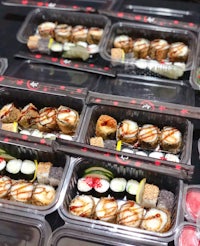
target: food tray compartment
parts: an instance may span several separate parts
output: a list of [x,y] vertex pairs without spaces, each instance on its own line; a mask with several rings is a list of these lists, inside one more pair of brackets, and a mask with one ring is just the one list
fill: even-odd
[[83,72],[63,69],[52,65],[48,65],[42,64],[29,60],[23,62],[18,66],[14,69],[12,68],[10,72],[8,67],[8,70],[6,73],[13,77],[19,78],[23,78],[28,80],[32,80],[40,82],[44,82],[44,81],[51,84],[59,86],[65,85],[69,86],[86,88],[93,91],[97,87],[98,83],[98,79],[99,75],[94,74],[90,74]]
[[[179,180],[173,177],[169,177],[163,174],[159,174],[155,172],[150,171],[146,171],[132,167],[123,165],[113,164],[107,162],[101,161],[97,161],[93,159],[78,159],[73,162],[72,170],[68,174],[70,177],[66,192],[65,198],[63,204],[59,210],[62,217],[67,223],[71,224],[71,223],[89,228],[91,228],[91,233],[94,229],[94,231],[99,233],[104,232],[104,235],[108,234],[114,238],[127,238],[127,243],[131,236],[131,242],[134,243],[134,237],[137,241],[137,239],[160,240],[164,241],[162,242],[170,241],[179,222],[179,218],[181,206],[180,200],[182,196],[182,181]],[[172,192],[175,196],[173,207],[171,214],[172,222],[169,231],[163,233],[144,230],[140,228],[130,228],[132,227],[107,222],[79,216],[72,215],[69,211],[69,206],[73,198],[80,194],[77,189],[77,183],[78,179],[82,177],[83,174],[86,169],[95,166],[102,167],[107,169],[111,171],[114,175],[114,177],[122,177],[127,180],[134,179],[140,182],[144,178],[146,178],[146,183],[157,185],[161,189],[165,189]],[[125,197],[120,199],[112,195],[119,203],[123,203],[123,199],[127,199]]]
[[[197,46],[196,35],[192,32],[188,30],[184,30],[176,28],[171,28],[155,26],[146,24],[146,25],[135,23],[134,24],[126,22],[120,22],[113,24],[104,42],[101,52],[103,58],[112,62],[114,66],[122,67],[121,72],[117,72],[123,74],[123,70],[127,71],[132,69],[133,71],[132,73],[135,75],[146,75],[151,77],[156,75],[155,70],[157,68],[165,70],[167,72],[162,76],[158,75],[162,77],[164,76],[172,79],[176,79],[181,78],[183,74],[181,73],[178,75],[171,71],[171,66],[176,63],[169,63],[168,59],[164,60],[164,64],[162,61],[162,64],[154,60],[147,57],[147,59],[130,59],[126,58],[121,60],[112,61],[111,50],[114,46],[113,45],[114,40],[117,36],[124,35],[130,36],[134,40],[138,38],[144,38],[150,41],[157,39],[162,39],[166,40],[170,44],[177,42],[182,42],[189,47],[189,52],[187,61],[185,65],[185,70],[183,66],[183,71],[187,71],[191,69],[194,62],[196,46]],[[134,72],[136,68],[135,73]]]
[[[44,148],[44,147],[35,145],[31,147],[23,143],[16,141],[5,142],[5,138],[1,137],[0,142],[0,151],[1,163],[4,159],[6,163],[5,167],[1,171],[1,178],[6,176],[10,178],[12,182],[11,187],[7,187],[6,191],[3,196],[2,189],[1,192],[1,206],[9,211],[18,210],[27,214],[30,215],[31,211],[35,213],[46,215],[56,210],[61,202],[62,192],[64,185],[65,179],[69,166],[70,158],[60,153],[52,152],[52,149],[49,147]],[[34,191],[34,187],[37,187],[38,184],[45,185],[51,187],[49,190],[49,197],[48,199],[44,196],[43,200],[35,200]],[[29,174],[25,175],[26,171],[24,173],[22,170],[22,164],[21,167],[17,164],[15,159],[19,159],[23,161],[28,160],[34,162],[36,166],[34,173]],[[15,179],[18,182],[22,181],[23,183],[22,185],[14,188],[12,188],[15,183]],[[15,192],[13,191],[21,188],[23,192]],[[14,157],[14,163],[10,164],[11,157]],[[1,182],[1,187],[4,191],[2,180]],[[29,186],[28,186],[23,182],[28,182]],[[40,190],[35,190],[36,194]],[[24,197],[21,196],[24,192]],[[30,167],[26,167],[30,170]],[[42,189],[46,189],[44,186]],[[22,187],[27,187],[27,189]]]
[[[28,136],[30,135],[34,137],[51,139],[55,139],[56,137],[60,137],[70,139],[77,140],[79,136],[80,127],[84,112],[85,108],[84,103],[84,99],[82,98],[70,96],[63,94],[40,92],[32,90],[26,90],[15,88],[1,87],[0,93],[1,97],[0,102],[0,107],[1,109],[6,105],[14,103],[14,108],[18,108],[19,116],[22,109],[27,105],[31,103],[36,107],[38,111],[42,109],[50,107],[50,108],[54,108],[58,109],[62,105],[68,107],[72,110],[78,112],[80,119],[75,130],[72,134],[64,134],[64,132],[59,130],[58,126],[53,127],[51,131],[46,129],[44,131],[36,125],[36,128],[24,128],[23,125],[20,125],[18,120],[17,129],[15,129],[15,123],[11,120],[12,118],[9,119],[8,125],[11,125],[11,128],[5,128],[8,130],[24,134]],[[33,117],[32,119],[36,119],[36,123],[39,121],[39,117],[37,114],[36,118]],[[1,119],[1,129],[4,129]],[[5,131],[1,134],[7,134]],[[50,126],[47,123],[47,128]],[[26,116],[26,113],[22,115]],[[21,119],[21,116],[17,119]],[[35,138],[35,142],[37,139]]]
[[[86,115],[84,119],[84,126],[81,131],[81,135],[80,140],[90,145],[90,139],[95,136],[96,125],[97,121],[101,115],[107,115],[112,117],[116,120],[118,124],[122,121],[126,119],[136,121],[139,127],[145,124],[152,124],[156,126],[161,130],[164,126],[171,126],[177,128],[181,132],[182,136],[182,146],[179,153],[177,154],[181,163],[190,164],[192,145],[192,135],[193,129],[192,125],[190,121],[181,117],[160,113],[144,111],[143,110],[131,109],[120,107],[99,105],[95,105],[87,108]],[[105,143],[105,147],[111,149],[117,148],[117,142],[115,137],[110,138],[111,142]],[[144,150],[148,155],[153,151],[159,149],[144,149],[136,146],[135,149]],[[129,147],[133,148],[133,146],[124,144],[123,148]],[[164,153],[172,153],[170,152],[164,151],[160,147],[160,151]]]

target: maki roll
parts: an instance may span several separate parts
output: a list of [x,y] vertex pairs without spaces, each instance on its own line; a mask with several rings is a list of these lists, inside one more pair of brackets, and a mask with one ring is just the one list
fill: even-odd
[[77,25],[72,28],[71,37],[71,42],[75,43],[79,41],[83,41],[85,42],[87,41],[88,29],[88,28],[82,25]]
[[72,27],[72,26],[65,24],[60,24],[58,25],[57,25],[54,31],[55,39],[58,42],[62,43],[69,42],[71,37]]
[[116,220],[118,209],[118,204],[114,197],[102,197],[98,202],[95,209],[95,215],[96,219],[97,219],[108,222],[115,222]]
[[16,106],[12,103],[8,104],[4,106],[3,107],[0,111],[0,119],[2,123],[12,123],[16,121],[17,122],[20,117],[21,113],[19,109],[15,107]]
[[36,184],[36,185],[33,191],[32,198],[32,204],[39,206],[46,206],[52,203],[55,197],[56,193],[55,189],[52,186],[43,184]]
[[108,115],[101,115],[98,119],[96,125],[96,131],[95,129],[96,136],[101,137],[104,139],[114,138],[113,137],[115,136],[117,128],[117,121],[112,117]]
[[124,121],[120,122],[117,128],[117,132],[116,135],[117,140],[122,140],[122,142],[124,142],[132,144],[136,143],[137,139],[137,135],[139,130],[139,127],[137,123],[133,121],[129,120],[122,120]]
[[139,38],[135,40],[134,39],[133,46],[133,53],[135,58],[141,59],[145,59],[147,58],[150,45],[150,44],[149,40],[143,38]]
[[87,38],[88,45],[89,44],[99,44],[100,41],[103,34],[103,29],[98,27],[90,27],[88,31]]
[[138,136],[139,144],[142,148],[147,149],[153,149],[157,147],[159,139],[159,131],[158,127],[151,124],[144,124],[139,131]]
[[137,191],[139,186],[139,182],[136,180],[131,179],[127,181],[126,188],[126,194],[127,198],[131,200],[135,200],[136,198]]
[[49,44],[51,55],[54,56],[58,57],[61,56],[61,55],[63,51],[63,44],[55,41],[54,40],[51,44],[50,46]]
[[77,216],[85,217],[90,218],[93,216],[94,211],[95,207],[95,203],[93,198],[91,197],[93,196],[82,195],[81,196],[77,196],[73,199],[69,205],[69,212],[74,215]]
[[140,225],[142,221],[144,210],[145,209],[133,201],[128,200],[120,207],[117,218],[117,223],[122,225],[129,226],[134,228],[138,228]]
[[130,37],[126,35],[120,35],[115,37],[113,45],[114,45],[114,48],[119,48],[124,49],[122,50],[126,53],[128,53],[132,52],[133,46],[133,39]]
[[4,198],[8,196],[10,189],[12,185],[12,181],[9,177],[5,176],[0,176],[0,198]]
[[182,42],[175,42],[170,45],[168,55],[169,61],[174,62],[186,62],[188,57],[189,49],[187,45],[186,45]]
[[39,111],[39,116],[38,120],[37,125],[38,130],[44,132],[51,132],[57,129],[57,124],[56,119],[57,113],[57,109],[52,107],[45,107]]
[[159,193],[159,189],[158,186],[151,184],[146,183],[144,187],[143,195],[142,198],[141,205],[147,208],[156,207],[157,202]]
[[98,197],[108,196],[109,192],[110,183],[109,181],[105,179],[95,178],[94,181],[94,186],[93,184],[94,190],[93,196],[94,194],[94,196],[100,198]]
[[29,202],[30,202],[32,195],[34,187],[35,186],[31,183],[23,180],[19,180],[19,181],[14,182],[10,190],[10,199],[13,200],[26,203]]
[[45,184],[49,184],[49,178],[50,170],[53,164],[50,162],[39,162],[37,168],[37,172],[36,174],[38,183]]
[[176,162],[179,163],[180,161],[179,157],[177,155],[168,153],[165,155],[165,159],[168,161]]
[[38,26],[38,32],[41,37],[46,38],[53,37],[54,35],[54,31],[56,27],[56,24],[52,22],[47,21],[42,23]]
[[170,214],[166,211],[155,208],[152,208],[148,210],[144,216],[141,224],[141,228],[149,231],[158,232],[164,232],[168,231],[171,225],[171,219]]
[[156,39],[150,42],[149,52],[149,55],[151,59],[156,60],[160,62],[165,59],[167,58],[168,51],[169,49],[169,45],[167,41],[162,39]]
[[31,103],[30,103],[24,107],[21,111],[21,115],[18,121],[19,125],[24,128],[26,129],[31,128],[36,128],[37,118],[38,120],[39,115],[38,111],[36,107],[36,106]]
[[58,126],[61,131],[66,134],[74,134],[78,125],[80,117],[78,112],[68,107],[64,106],[60,106],[57,111],[56,120]]
[[165,189],[161,190],[160,191],[157,203],[157,208],[162,209],[164,209],[170,212],[171,213],[174,206],[175,197],[174,193],[170,192],[172,191],[164,190]]
[[134,153],[137,155],[143,156],[147,157],[149,155],[145,152],[140,150],[139,152],[139,150]]
[[77,188],[80,193],[81,194],[90,195],[92,194],[93,184],[93,178],[91,177],[81,177],[83,178],[79,178],[77,182]]
[[126,186],[127,182],[126,179],[122,178],[113,178],[110,183],[110,194],[118,199],[122,199],[125,195]]
[[22,160],[20,159],[12,159],[14,160],[9,160],[7,163],[6,167],[6,171],[7,175],[13,179],[17,179],[20,178],[20,174],[21,174],[20,172],[22,164]]
[[5,160],[5,159],[0,157],[0,175],[4,175],[6,170],[6,164],[7,164]]
[[36,166],[34,162],[30,160],[24,160],[22,163],[21,168],[20,170],[22,175],[21,178],[28,180],[32,180],[34,177],[36,169]]
[[162,149],[171,153],[176,154],[179,152],[182,144],[182,135],[180,131],[177,128],[169,126],[165,126],[162,130],[160,136],[160,144]]

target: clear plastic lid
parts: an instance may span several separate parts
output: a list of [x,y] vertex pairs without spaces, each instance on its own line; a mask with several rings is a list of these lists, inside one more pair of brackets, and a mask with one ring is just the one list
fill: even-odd
[[1,208],[0,215],[0,239],[1,245],[12,246],[14,245],[19,246],[23,246],[27,245],[32,246],[47,246],[48,244],[49,237],[51,236],[51,229],[47,221],[35,214],[30,217],[26,217],[25,218],[24,213],[19,213],[15,214],[7,213],[9,211],[3,210],[3,212]]

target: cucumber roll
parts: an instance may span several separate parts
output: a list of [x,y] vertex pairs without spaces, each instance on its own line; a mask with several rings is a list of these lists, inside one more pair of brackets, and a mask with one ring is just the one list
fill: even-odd
[[22,163],[21,167],[21,171],[20,169],[22,176],[20,177],[26,180],[31,180],[35,177],[34,176],[36,168],[36,166],[34,162],[30,160],[24,160]]
[[61,43],[55,42],[54,41],[50,47],[51,55],[55,56],[59,56],[57,57],[61,56],[61,55],[63,51],[63,44]]
[[10,178],[15,179],[21,178],[20,177],[21,172],[20,172],[22,164],[22,160],[20,159],[14,159],[16,160],[11,160],[7,162],[6,169],[7,174]]
[[139,185],[139,182],[136,180],[131,179],[129,180],[128,181],[126,187],[126,193],[127,199],[132,200],[136,201],[134,200],[136,200],[136,196]]
[[115,178],[111,180],[110,185],[110,195],[115,197],[117,199],[123,199],[123,198],[125,195],[125,191],[127,182],[126,179],[122,178]]
[[6,160],[5,162],[4,158],[0,158],[0,175],[4,175],[5,174],[6,166]]

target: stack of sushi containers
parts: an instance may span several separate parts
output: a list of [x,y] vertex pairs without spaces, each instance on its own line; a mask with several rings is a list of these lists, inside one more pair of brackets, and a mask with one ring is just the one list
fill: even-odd
[[[182,106],[174,104],[128,97],[116,96],[93,92],[86,89],[52,85],[45,83],[31,83],[27,81],[1,76],[1,106],[0,117],[1,121],[0,140],[0,199],[1,228],[4,233],[2,237],[3,245],[36,245],[41,246],[50,245],[54,246],[75,245],[167,245],[175,239],[175,243],[179,242],[181,227],[185,216],[189,221],[196,211],[192,211],[188,219],[189,189],[193,195],[197,188],[184,185],[191,179],[194,170],[191,161],[193,134],[193,125],[189,118],[199,119],[198,110],[192,107],[185,106],[188,118],[184,115]],[[184,68],[190,69],[193,65],[193,58],[197,40],[197,35],[189,31],[138,25],[129,23],[115,23],[109,31],[110,20],[105,16],[103,26],[106,30],[103,36],[101,53],[103,58],[117,66],[126,66],[127,58],[113,63],[111,50],[117,35],[135,35],[140,39],[145,32],[146,38],[153,39],[160,35],[164,39],[169,39],[173,44],[179,38],[181,42],[187,43],[190,52]],[[50,226],[44,217],[51,214],[57,211],[64,225],[52,232]],[[31,36],[30,23],[26,20],[21,30],[26,29],[26,39],[29,35],[29,48],[38,43],[41,38]],[[55,19],[59,12],[50,10],[48,21]],[[42,10],[38,9],[31,13],[28,19],[33,18],[33,13],[41,14]],[[74,18],[76,23],[78,14],[69,14],[69,21]],[[196,213],[193,222],[198,223],[198,217]],[[87,59],[83,51],[81,59]],[[150,63],[145,66],[156,67]],[[170,69],[170,76],[181,76],[172,74]],[[88,23],[91,17],[87,14]],[[60,47],[56,46],[56,54]],[[45,52],[47,47],[43,42]],[[106,22],[107,18],[109,23],[108,28]],[[17,225],[18,232],[14,233]],[[94,13],[91,19],[95,20]],[[81,12],[82,17],[87,16]],[[119,51],[120,47],[114,47]],[[50,41],[48,36],[48,45]]]

